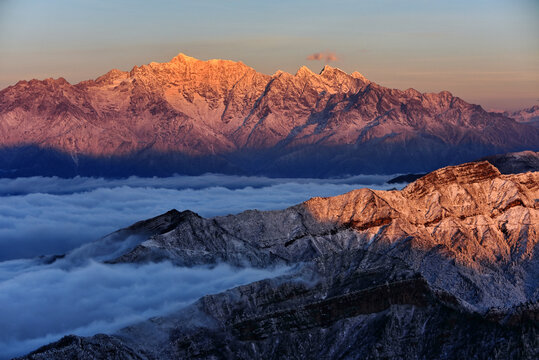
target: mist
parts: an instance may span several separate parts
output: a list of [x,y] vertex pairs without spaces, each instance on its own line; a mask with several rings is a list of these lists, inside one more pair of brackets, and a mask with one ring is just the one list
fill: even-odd
[[90,260],[82,266],[71,267],[66,269],[59,266],[34,265],[31,260],[17,260],[0,263],[0,294],[0,359],[22,355],[69,334],[87,336],[99,333],[111,333],[121,328],[156,316],[168,314],[178,310],[205,295],[219,292],[243,284],[284,274],[288,268],[264,269],[243,268],[237,269],[223,264],[212,267],[176,267],[168,263],[138,265],[126,264],[107,265]]

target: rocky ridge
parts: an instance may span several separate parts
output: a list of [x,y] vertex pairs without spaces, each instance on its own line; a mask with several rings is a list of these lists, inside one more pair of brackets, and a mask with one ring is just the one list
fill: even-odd
[[70,84],[64,78],[23,81],[0,91],[0,168],[3,176],[36,175],[116,175],[220,172],[294,176],[317,176],[365,173],[389,173],[430,170],[449,164],[472,160],[488,154],[527,149],[538,150],[539,129],[515,121],[502,114],[490,113],[445,91],[438,93],[421,93],[413,89],[403,91],[380,86],[356,72],[349,74],[327,65],[318,75],[304,66],[294,74],[279,71],[271,76],[259,73],[243,63],[223,60],[202,61],[180,54],[169,62],[136,66],[130,71],[113,70],[96,79]]
[[[478,161],[487,161],[493,165],[503,174],[514,174],[539,171],[539,152],[529,151],[524,151],[512,153],[500,154],[484,157]],[[404,174],[391,179],[387,182],[388,184],[409,183],[414,181],[426,175],[427,174]]]
[[315,198],[285,210],[264,212],[248,211],[235,215],[205,219],[192,212],[172,212],[129,228],[130,232],[154,230],[153,235],[109,262],[139,262],[167,260],[179,265],[197,265],[224,262],[239,266],[267,267],[282,264],[296,266],[288,275],[257,282],[204,298],[179,312],[126,328],[113,335],[100,335],[88,338],[69,337],[28,354],[27,359],[64,359],[73,356],[83,359],[108,355],[118,359],[197,358],[201,359],[252,358],[285,358],[289,359],[344,358],[425,358],[532,359],[538,356],[539,304],[539,265],[537,252],[539,236],[539,172],[504,175],[486,161],[439,169],[417,180],[400,191],[376,191],[364,188],[332,198]]

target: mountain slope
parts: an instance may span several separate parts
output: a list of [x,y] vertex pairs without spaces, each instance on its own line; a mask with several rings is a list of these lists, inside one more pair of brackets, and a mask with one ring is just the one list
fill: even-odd
[[419,358],[440,359],[470,358],[479,359],[532,359],[537,356],[537,325],[532,316],[537,316],[537,308],[524,307],[515,313],[510,321],[500,324],[495,318],[474,313],[461,306],[450,294],[430,287],[424,279],[398,263],[385,264],[371,254],[366,265],[364,253],[358,252],[349,257],[324,258],[298,276],[308,277],[315,284],[289,277],[262,281],[203,298],[191,306],[173,315],[155,319],[124,329],[112,336],[100,335],[86,338],[67,336],[28,355],[23,359],[88,359],[103,358],[126,359],[355,359]]
[[[486,161],[445,168],[433,172],[409,185],[401,191],[382,191],[362,189],[331,198],[314,198],[304,203],[282,211],[265,212],[249,211],[237,215],[205,219],[194,213],[187,213],[175,229],[165,234],[154,236],[112,262],[137,262],[169,260],[179,265],[207,264],[223,261],[237,265],[248,263],[260,267],[282,262],[287,263],[310,261],[319,256],[341,251],[363,248],[401,258],[439,287],[448,288],[471,305],[480,307],[512,305],[539,295],[536,277],[530,274],[523,277],[521,267],[529,265],[533,272],[539,271],[537,267],[529,264],[537,261],[535,253],[539,236],[539,205],[539,172],[505,176]],[[490,275],[498,280],[494,283]]]
[[451,163],[456,163],[497,152],[528,149],[537,150],[539,145],[539,129],[516,122],[503,115],[485,112],[480,106],[469,104],[447,92],[422,94],[412,88],[405,91],[385,88],[370,81],[357,72],[349,74],[327,65],[319,75],[302,66],[295,75],[280,71],[270,76],[259,73],[240,62],[217,60],[201,61],[181,54],[167,63],[150,63],[126,72],[114,70],[96,79],[73,85],[62,79],[23,81],[0,91],[0,166],[5,176],[40,174],[48,170],[53,173],[118,175],[165,172],[196,173],[215,171],[235,173],[261,173],[270,175],[319,176],[351,173],[396,172],[427,170]]
[[89,338],[67,337],[28,355],[27,359],[93,358],[111,354],[122,359],[198,358],[203,359],[296,358],[423,358],[534,359],[538,356],[539,282],[539,172],[503,175],[487,161],[439,169],[417,180],[400,191],[375,191],[363,188],[337,197],[317,198],[284,210],[263,212],[250,210],[240,214],[206,219],[188,211],[180,213],[173,211],[130,228],[129,231],[156,229],[152,236],[108,263],[136,263],[167,260],[179,265],[189,266],[224,262],[240,266],[269,267],[284,264],[295,266],[291,273],[274,279],[264,280],[206,297],[179,312],[128,327],[110,336],[101,335]]

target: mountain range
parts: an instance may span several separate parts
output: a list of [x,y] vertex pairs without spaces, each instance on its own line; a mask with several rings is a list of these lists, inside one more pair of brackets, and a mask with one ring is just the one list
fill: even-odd
[[[359,189],[336,197],[312,199],[284,210],[270,211],[251,210],[235,215],[204,218],[193,212],[172,210],[158,217],[137,223],[92,244],[97,249],[112,249],[115,242],[122,251],[106,261],[111,264],[169,261],[178,266],[195,266],[225,263],[237,266],[271,267],[285,264],[295,269],[286,275],[256,282],[204,297],[182,310],[127,327],[113,334],[87,337],[69,336],[30,353],[23,359],[160,359],[179,358],[202,359],[426,359],[536,359],[539,355],[539,202],[539,172],[504,175],[490,163],[482,161],[439,169],[413,182],[402,190],[382,191]],[[43,259],[48,263],[70,259],[68,255]],[[137,234],[140,242],[122,246]]]
[[479,106],[468,103],[446,91],[438,93],[421,93],[413,89],[403,91],[378,85],[357,72],[348,74],[327,64],[318,75],[304,66],[294,74],[279,71],[270,76],[258,72],[243,63],[224,60],[202,61],[180,54],[168,62],[136,66],[130,71],[112,70],[99,78],[72,85],[63,78],[23,81],[0,91],[0,175],[7,177],[35,175],[99,175],[104,176],[198,174],[208,172],[278,176],[318,177],[365,173],[390,173],[425,172],[450,164],[456,164],[493,154],[524,150],[539,150],[539,128],[515,115],[488,112]]

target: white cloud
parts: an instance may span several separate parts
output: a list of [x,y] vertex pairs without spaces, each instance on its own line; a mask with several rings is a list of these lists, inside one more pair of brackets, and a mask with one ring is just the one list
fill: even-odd
[[78,176],[73,178],[45,177],[0,178],[0,196],[13,195],[21,195],[33,193],[64,194],[94,190],[100,188],[113,188],[122,186],[162,188],[171,189],[200,189],[212,187],[224,187],[230,189],[238,189],[248,187],[260,188],[285,183],[312,184],[352,184],[383,185],[392,175],[359,175],[343,178],[327,179],[305,178],[271,178],[256,176],[235,176],[216,174],[207,174],[199,176],[182,176],[143,178],[134,176],[123,179],[113,179],[82,177]]

